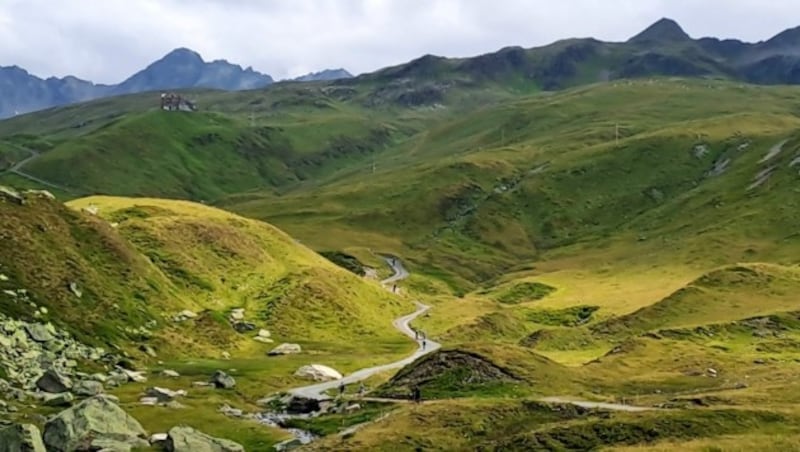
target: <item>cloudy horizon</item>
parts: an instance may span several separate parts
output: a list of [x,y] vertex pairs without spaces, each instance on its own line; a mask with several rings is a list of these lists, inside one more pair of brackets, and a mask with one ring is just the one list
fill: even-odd
[[535,47],[571,37],[592,37],[607,41],[624,41],[663,17],[674,19],[694,38],[709,36],[755,42],[765,40],[786,29],[800,25],[800,6],[793,0],[774,0],[764,3],[754,0],[709,0],[702,3],[690,0],[573,0],[565,4],[532,0],[317,0],[269,2],[254,0],[49,0],[0,0],[0,66],[17,65],[40,77],[71,75],[98,83],[118,83],[174,49],[184,47],[197,51],[207,61],[221,59],[268,74],[278,80],[327,69],[343,68],[354,74],[369,72],[429,54],[460,58],[494,51],[507,46]]

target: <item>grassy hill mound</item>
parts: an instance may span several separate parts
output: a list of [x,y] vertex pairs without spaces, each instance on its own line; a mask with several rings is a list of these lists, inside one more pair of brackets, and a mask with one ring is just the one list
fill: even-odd
[[761,315],[795,310],[800,308],[795,296],[800,286],[800,271],[793,267],[785,267],[767,264],[744,264],[722,268],[710,272],[662,300],[630,314],[593,325],[590,330],[598,334],[634,334],[666,328],[683,328],[743,319]]
[[[414,309],[373,283],[369,283],[312,252],[272,226],[201,205],[178,201],[97,197],[73,201],[68,207],[44,197],[28,194],[22,206],[5,196],[0,204],[0,227],[7,242],[0,252],[1,294],[2,312],[27,319],[49,320],[72,331],[81,339],[91,343],[120,345],[131,350],[139,343],[153,344],[163,356],[212,352],[223,349],[252,348],[250,333],[238,333],[229,319],[234,309],[244,309],[246,322],[272,331],[275,338],[305,342],[327,342],[330,347],[367,338],[394,338],[387,326],[393,315]],[[173,317],[186,308],[199,314],[197,319],[175,323]]]

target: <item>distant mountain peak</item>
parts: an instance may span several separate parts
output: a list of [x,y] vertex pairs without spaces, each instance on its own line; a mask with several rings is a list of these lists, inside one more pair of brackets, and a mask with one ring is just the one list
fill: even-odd
[[796,27],[794,28],[788,29],[778,34],[769,40],[766,44],[777,46],[796,47],[800,47],[800,27]]
[[194,63],[203,64],[204,60],[198,52],[184,47],[180,47],[173,50],[166,54],[160,61],[174,63]]
[[649,42],[653,43],[676,42],[691,40],[690,36],[688,35],[676,21],[668,18],[662,18],[628,41],[632,43],[645,43]]

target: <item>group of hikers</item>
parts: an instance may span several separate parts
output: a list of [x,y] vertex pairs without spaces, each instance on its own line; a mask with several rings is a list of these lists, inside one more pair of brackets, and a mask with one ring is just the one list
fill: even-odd
[[[414,385],[411,389],[410,399],[416,403],[421,403],[422,400],[421,395],[421,391],[418,385]],[[346,385],[344,381],[342,381],[339,386],[339,398],[343,397],[346,391]],[[362,397],[366,394],[366,389],[365,385],[361,382],[358,389],[358,397]]]

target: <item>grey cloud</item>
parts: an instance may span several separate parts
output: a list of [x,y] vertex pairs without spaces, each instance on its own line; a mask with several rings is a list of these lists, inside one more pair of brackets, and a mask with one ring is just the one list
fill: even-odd
[[116,83],[177,47],[191,47],[209,60],[222,58],[282,78],[326,68],[343,67],[357,74],[409,60],[427,53],[450,56],[468,56],[493,51],[508,45],[539,46],[562,38],[591,36],[606,40],[625,40],[662,16],[674,18],[694,37],[708,36],[729,37],[753,41],[766,39],[784,29],[800,25],[800,5],[794,0],[564,0],[559,2],[532,0],[295,0],[289,1],[225,0],[1,0],[0,5],[0,65],[17,64],[40,76],[71,74],[98,82]]

